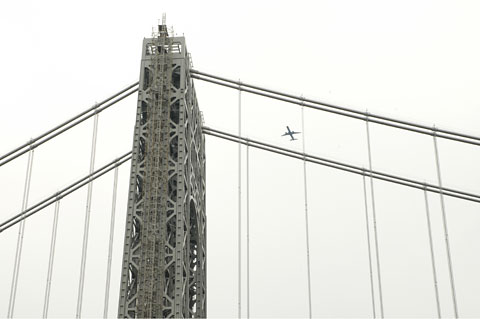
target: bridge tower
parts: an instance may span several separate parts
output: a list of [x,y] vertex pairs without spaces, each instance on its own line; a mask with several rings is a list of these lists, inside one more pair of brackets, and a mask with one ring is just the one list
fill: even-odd
[[204,139],[202,132],[202,116],[198,106],[192,79],[189,73],[191,62],[186,49],[184,37],[169,36],[167,29],[163,22],[151,38],[144,39],[141,66],[128,202],[118,315],[122,318],[206,317],[206,226],[205,203],[205,162]]

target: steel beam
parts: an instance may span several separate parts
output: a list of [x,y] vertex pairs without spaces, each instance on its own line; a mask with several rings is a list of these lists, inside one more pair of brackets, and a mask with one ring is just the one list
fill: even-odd
[[201,113],[198,106],[192,80],[189,73],[190,61],[183,37],[168,37],[166,27],[162,25],[154,36],[143,41],[143,49],[134,140],[124,247],[118,316],[122,318],[164,318],[206,317],[206,242],[205,187],[205,155]]

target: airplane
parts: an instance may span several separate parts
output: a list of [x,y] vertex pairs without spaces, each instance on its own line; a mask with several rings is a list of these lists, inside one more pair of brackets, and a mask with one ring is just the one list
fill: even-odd
[[288,131],[289,132],[286,132],[282,135],[280,136],[284,136],[289,135],[291,138],[291,140],[289,141],[298,140],[293,137],[293,134],[298,134],[302,132],[298,132],[292,131],[289,129],[289,126],[286,126],[286,127]]

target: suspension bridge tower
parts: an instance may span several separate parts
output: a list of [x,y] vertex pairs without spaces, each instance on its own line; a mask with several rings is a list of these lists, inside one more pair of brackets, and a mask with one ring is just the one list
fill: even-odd
[[164,22],[150,38],[144,39],[143,44],[136,122],[134,131],[133,148],[121,281],[118,316],[122,318],[206,317],[206,226],[205,203],[205,162],[204,139],[202,132],[202,116],[197,103],[193,82],[189,73],[191,64],[184,37],[169,36]]

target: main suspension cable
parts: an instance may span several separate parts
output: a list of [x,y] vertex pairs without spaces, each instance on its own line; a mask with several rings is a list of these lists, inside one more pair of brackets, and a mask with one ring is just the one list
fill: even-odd
[[[310,162],[337,169],[360,175],[370,174],[371,171],[373,178],[398,184],[422,190],[427,186],[427,191],[440,194],[440,187],[437,185],[430,184],[407,178],[382,172],[372,170],[372,171],[364,169],[364,168],[341,162],[308,154],[305,154],[306,160]],[[276,153],[282,155],[303,160],[304,153],[262,142],[241,137],[204,126],[202,129],[204,133],[210,135],[246,145],[248,140],[250,146]],[[480,203],[480,195],[450,188],[441,187],[444,195],[470,201]]]
[[6,221],[0,224],[0,233],[38,212],[42,210],[50,205],[77,190],[85,185],[89,183],[90,180],[94,180],[102,176],[113,169],[131,159],[131,151],[125,154],[102,167],[91,174],[89,174],[66,187],[60,191],[52,195],[32,206],[14,216],[10,218]]
[[458,132],[430,127],[422,124],[410,122],[376,114],[369,114],[368,112],[360,111],[332,104],[296,96],[277,91],[272,90],[253,85],[242,83],[242,87],[239,88],[236,81],[194,70],[190,70],[192,78],[235,89],[240,89],[246,92],[299,105],[304,105],[307,107],[332,113],[357,119],[367,121],[367,116],[370,122],[415,132],[432,136],[435,130],[438,137],[475,145],[480,146],[480,137]]
[[[0,167],[26,153],[30,149],[34,149],[46,142],[83,122],[96,114],[101,112],[134,93],[138,91],[138,87],[126,93],[124,93],[138,84],[138,82],[134,84],[116,94],[106,100],[101,102],[63,123],[33,139],[21,146],[0,157]],[[101,107],[100,106],[113,99],[117,98],[109,103]],[[119,95],[123,96],[118,97]],[[87,113],[91,114],[86,115]]]

